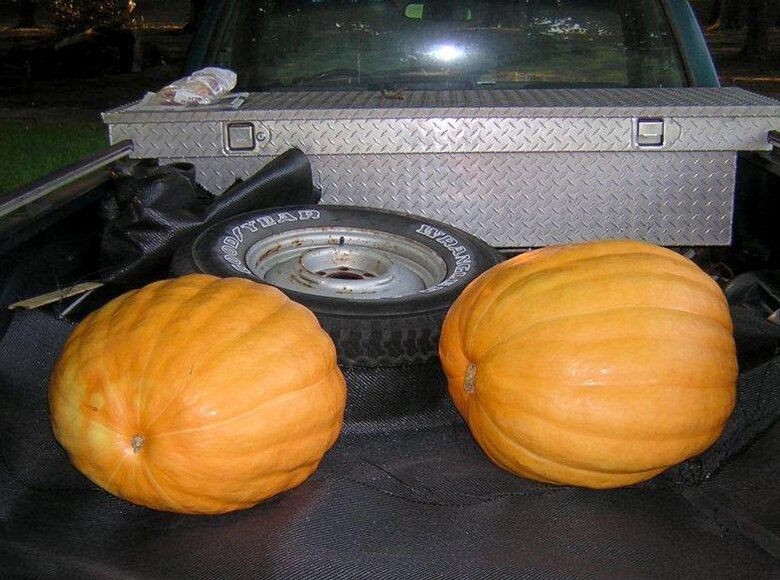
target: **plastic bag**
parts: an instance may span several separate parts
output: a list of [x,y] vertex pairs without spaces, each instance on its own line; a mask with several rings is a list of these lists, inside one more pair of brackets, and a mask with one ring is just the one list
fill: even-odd
[[225,94],[229,92],[236,86],[237,76],[235,72],[225,69],[210,67],[196,71],[192,75],[178,80],[168,85],[156,93],[156,101],[161,104],[188,105],[204,105],[211,104]]

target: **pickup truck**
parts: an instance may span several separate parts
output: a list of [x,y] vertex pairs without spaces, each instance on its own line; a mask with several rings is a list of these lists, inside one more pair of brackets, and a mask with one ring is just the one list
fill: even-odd
[[[227,97],[204,107],[162,105],[149,96],[128,95],[129,104],[103,113],[112,147],[0,198],[0,565],[4,577],[61,578],[213,577],[330,578],[780,578],[780,330],[779,326],[780,101],[720,85],[700,29],[686,0],[564,0],[420,2],[389,0],[210,1],[189,50],[188,73],[211,65],[236,71],[239,85]],[[537,247],[605,238],[635,238],[667,246],[691,258],[722,285],[732,307],[740,368],[737,407],[722,440],[711,450],[645,483],[621,489],[597,491],[529,482],[500,470],[484,458],[448,399],[436,356],[437,328],[452,299],[477,275],[507,256]],[[245,511],[210,518],[157,512],[111,497],[74,470],[52,436],[46,398],[49,373],[73,324],[130,286],[192,271],[249,278],[276,285],[314,310],[337,344],[350,392],[344,433],[313,476],[301,486]]]

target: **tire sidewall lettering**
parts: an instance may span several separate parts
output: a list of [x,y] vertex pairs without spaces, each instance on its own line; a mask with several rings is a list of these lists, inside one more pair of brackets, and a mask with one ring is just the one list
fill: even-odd
[[[322,213],[316,209],[293,209],[286,211],[282,210],[254,217],[240,224],[230,227],[220,241],[219,248],[219,257],[232,270],[252,277],[252,273],[244,262],[243,257],[246,253],[242,246],[254,244],[258,236],[252,235],[276,226],[299,223],[304,227],[306,222],[315,222],[322,219]],[[429,248],[432,242],[450,256],[445,259],[449,264],[447,277],[437,284],[416,293],[426,295],[447,290],[469,276],[474,267],[475,260],[466,243],[462,242],[456,235],[439,227],[422,221],[412,225],[414,235],[409,237],[422,237]]]
[[321,211],[311,209],[303,209],[291,211],[281,211],[251,219],[237,226],[232,227],[229,234],[222,239],[221,252],[221,258],[227,263],[229,267],[241,273],[251,275],[251,271],[246,267],[238,257],[240,248],[245,239],[245,232],[254,233],[284,223],[313,221],[321,219]]
[[416,233],[432,240],[442,246],[451,254],[455,261],[455,267],[446,279],[439,283],[427,289],[420,291],[420,293],[431,293],[448,288],[467,276],[472,267],[474,260],[466,247],[455,237],[451,234],[435,226],[423,223],[416,229]]

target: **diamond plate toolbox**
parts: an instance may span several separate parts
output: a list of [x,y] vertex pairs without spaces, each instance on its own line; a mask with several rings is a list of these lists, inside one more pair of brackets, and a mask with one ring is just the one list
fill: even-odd
[[780,102],[735,88],[690,88],[682,89],[565,89],[537,90],[409,91],[388,95],[377,92],[271,92],[242,95],[220,105],[198,108],[147,106],[143,101],[103,113],[112,143],[127,139],[134,141],[134,157],[159,159],[161,163],[186,160],[195,164],[199,183],[218,194],[238,179],[249,177],[274,157],[295,146],[310,156],[315,180],[323,193],[323,203],[382,207],[416,214],[455,225],[499,247],[520,248],[601,238],[631,237],[665,245],[724,245],[730,243],[737,152],[769,150],[767,132],[780,128]]

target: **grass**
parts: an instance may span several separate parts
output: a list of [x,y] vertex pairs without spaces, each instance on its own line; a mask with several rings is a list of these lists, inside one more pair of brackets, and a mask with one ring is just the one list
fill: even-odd
[[75,114],[71,117],[66,114],[50,118],[45,116],[24,118],[0,118],[0,195],[75,161],[108,145],[105,125],[96,117]]

